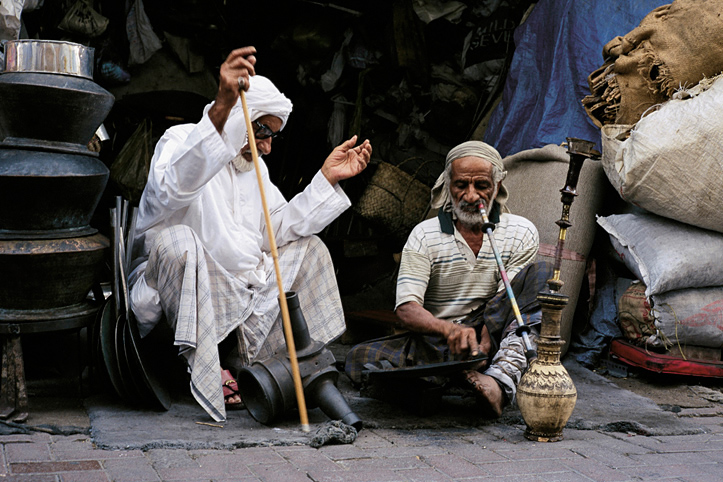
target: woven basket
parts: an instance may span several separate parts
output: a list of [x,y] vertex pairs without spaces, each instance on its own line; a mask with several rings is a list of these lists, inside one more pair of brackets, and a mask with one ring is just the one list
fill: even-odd
[[360,215],[369,220],[382,225],[399,240],[405,241],[408,235],[417,223],[423,220],[429,207],[431,188],[416,178],[416,172],[429,161],[422,162],[414,175],[407,173],[398,167],[404,163],[415,158],[411,158],[401,162],[396,166],[386,162],[380,162],[368,185],[354,208]]

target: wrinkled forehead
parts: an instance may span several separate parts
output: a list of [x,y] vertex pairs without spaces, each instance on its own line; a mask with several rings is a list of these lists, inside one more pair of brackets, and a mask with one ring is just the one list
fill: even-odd
[[453,160],[451,163],[451,177],[452,179],[464,177],[467,178],[492,178],[493,168],[493,164],[488,160],[475,156],[465,156]]

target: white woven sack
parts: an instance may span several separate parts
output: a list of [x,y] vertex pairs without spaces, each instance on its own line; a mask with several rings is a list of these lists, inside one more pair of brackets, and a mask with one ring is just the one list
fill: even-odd
[[723,286],[723,265],[720,261],[720,257],[723,252],[723,234],[714,231],[702,229],[652,214],[629,213],[597,218],[597,222],[610,236],[611,244],[626,267],[646,285],[645,296],[649,296],[674,290],[717,286]]
[[723,232],[723,122],[723,77],[701,81],[696,87],[676,93],[673,98],[660,105],[659,109],[639,120],[626,140],[620,138],[628,126],[612,125],[602,127],[603,165],[606,175],[623,199],[653,213],[699,227]]

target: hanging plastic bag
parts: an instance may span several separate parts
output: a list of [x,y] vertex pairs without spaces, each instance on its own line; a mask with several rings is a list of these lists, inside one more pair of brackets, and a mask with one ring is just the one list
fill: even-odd
[[138,205],[147,181],[153,149],[151,140],[152,134],[152,122],[145,118],[123,147],[110,168],[110,178],[125,199],[129,200],[132,205]]
[[6,2],[7,1],[0,2],[0,40],[18,40],[21,28],[21,16],[23,9],[24,0],[11,0]]
[[161,42],[153,30],[149,19],[145,11],[142,0],[136,0],[131,7],[127,17],[126,26],[126,31],[129,42],[129,65],[142,64],[149,60],[154,53],[163,47]]
[[83,0],[77,0],[68,10],[63,18],[59,23],[58,28],[68,32],[93,38],[98,36],[104,33],[109,23],[109,19],[95,11],[87,1]]

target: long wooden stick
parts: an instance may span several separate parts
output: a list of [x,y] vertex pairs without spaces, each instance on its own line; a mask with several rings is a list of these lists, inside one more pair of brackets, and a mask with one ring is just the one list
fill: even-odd
[[241,89],[240,94],[248,135],[248,140],[251,151],[258,182],[266,223],[270,246],[274,263],[279,293],[279,297],[284,331],[292,370],[292,376],[294,383],[301,424],[303,432],[309,432],[309,426],[306,406],[291,325],[286,296],[283,286],[274,232],[265,195],[255,139],[246,101],[245,91]]

